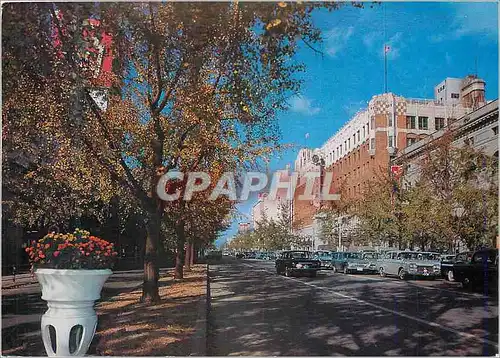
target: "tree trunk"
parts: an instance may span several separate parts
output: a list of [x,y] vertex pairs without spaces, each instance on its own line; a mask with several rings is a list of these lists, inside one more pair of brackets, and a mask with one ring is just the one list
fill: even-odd
[[188,242],[185,249],[185,266],[184,270],[187,272],[190,272],[191,270],[191,252],[192,244],[189,242]]
[[194,245],[192,242],[190,245],[190,266],[193,266],[194,264],[194,256],[195,254]]
[[158,281],[159,277],[158,262],[158,246],[160,238],[160,216],[158,212],[148,215],[148,221],[146,225],[147,234],[146,239],[144,261],[144,272],[143,293],[141,299],[142,302],[151,303],[156,303],[161,301],[158,290]]
[[183,220],[179,220],[176,226],[176,264],[174,274],[174,279],[183,279],[183,268],[184,262],[183,257],[185,241],[185,233],[184,222]]

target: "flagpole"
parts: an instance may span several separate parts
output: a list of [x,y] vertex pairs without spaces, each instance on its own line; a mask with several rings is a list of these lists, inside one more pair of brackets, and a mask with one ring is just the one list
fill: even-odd
[[388,45],[384,44],[384,93],[387,93],[387,46]]

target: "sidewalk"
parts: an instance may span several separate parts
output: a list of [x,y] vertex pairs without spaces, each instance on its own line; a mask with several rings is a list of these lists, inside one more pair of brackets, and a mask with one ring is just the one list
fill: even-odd
[[[182,323],[194,325],[197,317],[192,316],[193,304],[203,299],[195,289],[193,298],[185,297],[185,291],[193,288],[193,284],[200,286],[206,278],[200,270],[205,270],[204,266],[196,264],[193,273],[186,275],[186,279],[181,282],[174,282],[172,278],[173,269],[161,269],[160,274],[160,292],[165,299],[160,305],[149,307],[143,307],[137,302],[140,296],[143,277],[143,270],[136,270],[116,272],[108,279],[103,289],[101,300],[95,305],[99,316],[98,328],[89,355],[103,355],[108,353],[94,350],[98,347],[98,341],[105,342],[109,332],[125,331],[125,344],[121,343],[117,346],[108,341],[105,348],[114,347],[114,355],[128,355],[117,350],[119,348],[125,349],[128,342],[133,342],[135,338],[129,336],[134,327],[141,322],[145,332],[156,334],[161,332],[162,336],[169,336],[162,330],[156,332],[153,324],[159,315],[150,313],[154,311],[167,314],[162,320],[169,333],[172,331],[166,322],[172,321],[177,329],[184,330],[184,338],[190,337]],[[46,301],[41,300],[40,286],[36,282],[21,287],[2,290],[2,355],[17,355],[44,356],[45,352],[41,338],[40,329],[40,320],[42,315],[47,309]],[[135,340],[145,346],[153,348],[149,342],[143,339]],[[170,337],[171,343],[179,342],[177,338]],[[192,314],[182,314],[187,308]],[[158,355],[169,355],[161,351]],[[160,348],[158,341],[154,348]],[[168,352],[172,351],[173,347],[169,347]],[[200,314],[194,309],[195,315]],[[185,305],[184,311],[181,305]]]
[[111,299],[99,304],[96,309],[100,318],[96,335],[88,355],[125,356],[187,356],[191,355],[206,356],[206,284],[207,274],[205,265],[194,265],[191,272],[185,272],[183,281],[175,281],[171,275],[160,279],[160,294],[162,302],[155,305],[146,305],[139,302],[142,291],[138,290],[116,296]]

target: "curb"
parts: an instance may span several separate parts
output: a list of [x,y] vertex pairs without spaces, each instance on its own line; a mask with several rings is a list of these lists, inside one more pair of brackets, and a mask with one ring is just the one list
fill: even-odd
[[208,320],[210,301],[209,278],[208,272],[209,268],[207,263],[206,268],[206,292],[203,298],[197,306],[198,318],[195,325],[195,332],[192,337],[190,345],[191,347],[191,352],[189,356],[207,356],[207,352]]

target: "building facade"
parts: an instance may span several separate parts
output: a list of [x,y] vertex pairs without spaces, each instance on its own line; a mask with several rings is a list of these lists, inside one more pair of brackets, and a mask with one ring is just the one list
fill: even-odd
[[468,145],[490,156],[498,157],[498,99],[486,104],[452,123],[446,128],[440,130],[433,133],[423,140],[412,145],[402,150],[394,160],[394,164],[404,167],[404,174],[402,178],[403,185],[414,185],[419,177],[419,163],[430,144],[440,138],[446,133],[451,134],[453,139],[453,145],[457,147]]
[[[484,81],[474,76],[468,76],[463,79],[454,79],[448,78],[435,87],[435,99],[410,99],[390,93],[373,96],[367,108],[359,112],[332,136],[321,148],[300,150],[294,167],[299,174],[299,182],[294,198],[294,229],[299,232],[305,230],[317,238],[320,231],[318,221],[314,219],[320,209],[317,202],[302,202],[296,199],[305,189],[305,179],[300,179],[306,171],[319,170],[310,160],[315,153],[325,159],[325,171],[333,173],[331,192],[342,194],[343,200],[352,201],[359,199],[362,195],[364,185],[375,177],[378,172],[388,171],[392,161],[402,150],[422,140],[437,131],[441,130],[478,107],[485,104]],[[317,191],[320,185],[315,185]]]

